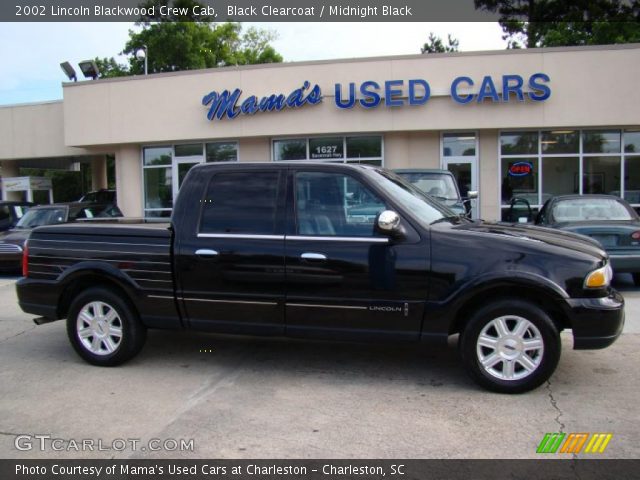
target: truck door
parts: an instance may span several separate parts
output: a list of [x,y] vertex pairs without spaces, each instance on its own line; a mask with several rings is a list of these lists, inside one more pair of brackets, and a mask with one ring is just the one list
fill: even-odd
[[427,240],[416,237],[413,242],[393,241],[374,230],[374,222],[379,212],[389,207],[363,180],[342,171],[302,166],[289,172],[288,213],[286,248],[287,295],[286,300],[286,335],[296,336],[343,337],[395,337],[399,339],[416,340],[419,335],[427,295],[429,252]]
[[[192,328],[233,333],[284,334],[284,198],[286,178],[283,169],[247,167],[247,171],[223,167],[217,169],[204,180],[195,178],[196,172],[189,181],[190,188],[200,183],[200,198],[179,197],[181,215],[195,219],[191,222],[184,222],[176,232],[177,242],[175,257],[179,301]],[[191,202],[186,207],[183,202]],[[205,169],[198,172],[211,172]]]

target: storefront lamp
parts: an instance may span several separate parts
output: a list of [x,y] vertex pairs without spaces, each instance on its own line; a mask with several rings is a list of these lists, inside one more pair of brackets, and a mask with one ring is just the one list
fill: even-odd
[[60,66],[70,81],[77,81],[77,78],[76,73],[74,69],[68,61],[66,61],[62,63],[61,62]]
[[147,75],[148,73],[148,48],[145,44],[135,51],[135,55],[137,59],[141,61],[144,60],[144,74]]
[[98,78],[99,74],[99,70],[97,65],[95,61],[91,60],[87,60],[79,63],[79,66],[85,78],[91,78],[94,80]]

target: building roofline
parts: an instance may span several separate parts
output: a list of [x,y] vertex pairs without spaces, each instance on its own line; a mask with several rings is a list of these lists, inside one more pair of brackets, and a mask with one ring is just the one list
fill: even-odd
[[460,52],[397,55],[373,57],[363,57],[272,63],[232,66],[171,72],[156,73],[148,75],[137,75],[76,82],[62,82],[62,86],[66,88],[125,81],[143,80],[188,75],[199,75],[205,73],[253,70],[274,68],[353,63],[361,63],[379,61],[390,61],[419,59],[448,58],[482,56],[513,55],[526,55],[550,53],[563,53],[589,51],[624,50],[640,49],[640,43],[629,43],[625,44],[597,45],[562,47],[553,47],[518,49],[492,50]]
[[58,99],[54,100],[42,101],[24,102],[22,103],[8,104],[0,105],[0,108],[27,107],[30,106],[39,106],[43,105],[52,104],[63,103],[63,99]]

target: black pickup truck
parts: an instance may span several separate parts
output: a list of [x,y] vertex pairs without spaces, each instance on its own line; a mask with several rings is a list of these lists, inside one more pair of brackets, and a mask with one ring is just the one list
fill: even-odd
[[177,198],[170,225],[72,225],[41,227],[33,231],[24,250],[23,278],[16,283],[20,306],[26,312],[39,316],[37,323],[66,318],[69,340],[80,356],[91,364],[106,366],[121,364],[136,355],[143,345],[147,328],[184,329],[240,334],[358,340],[446,342],[449,336],[460,333],[459,345],[464,366],[478,383],[491,390],[510,393],[527,391],[545,382],[556,368],[561,352],[560,330],[572,329],[575,349],[598,349],[614,343],[624,324],[624,299],[610,287],[611,271],[607,254],[594,242],[578,235],[530,226],[496,224],[462,218],[389,171],[367,165],[298,163],[212,163],[191,168]]

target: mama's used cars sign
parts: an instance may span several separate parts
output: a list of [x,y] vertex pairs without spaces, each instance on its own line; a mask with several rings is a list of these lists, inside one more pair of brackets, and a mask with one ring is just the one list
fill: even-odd
[[[544,73],[534,73],[526,79],[520,75],[514,74],[504,75],[497,79],[486,75],[480,80],[475,80],[467,76],[456,77],[450,84],[449,97],[458,104],[468,104],[472,103],[524,101],[543,102],[551,96],[550,77]],[[208,107],[207,118],[211,120],[233,119],[241,115],[253,115],[257,113],[295,109],[308,105],[316,105],[323,101],[322,91],[319,85],[305,81],[301,86],[288,93],[276,93],[261,97],[253,95],[243,98],[241,89],[213,91],[203,97],[202,104]],[[383,105],[387,107],[416,106],[427,104],[431,96],[430,84],[425,79],[411,79],[407,81],[401,80],[388,80],[383,83],[372,81],[366,81],[359,84],[352,82],[345,86],[340,83],[335,83],[333,100],[337,108],[348,109],[358,106],[369,110]]]

